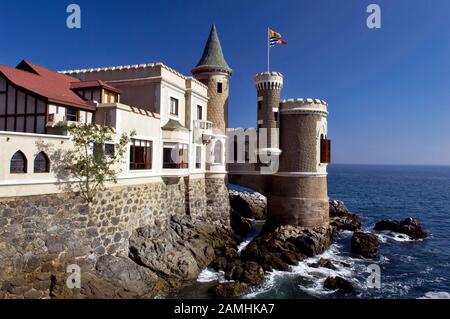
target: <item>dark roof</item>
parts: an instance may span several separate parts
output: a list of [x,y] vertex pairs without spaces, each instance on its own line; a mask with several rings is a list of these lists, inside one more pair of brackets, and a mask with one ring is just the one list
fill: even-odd
[[232,72],[232,70],[228,64],[225,60],[215,25],[213,24],[210,32],[209,37],[205,46],[203,54],[200,60],[194,69],[193,72],[197,70],[203,69],[207,67],[220,68],[227,72]]
[[92,88],[103,88],[116,93],[121,93],[121,90],[118,89],[113,86],[106,83],[100,80],[94,80],[92,81],[86,81],[72,82],[71,84],[71,88],[73,89]]
[[162,127],[163,130],[167,130],[171,131],[176,130],[188,130],[178,121],[173,119],[169,119],[167,123]]
[[18,87],[47,99],[51,103],[62,105],[75,107],[91,111],[96,111],[95,103],[85,100],[76,94],[71,88],[72,82],[79,82],[78,79],[55,72],[27,61],[23,61],[15,68],[3,65],[0,65],[0,74],[2,75],[14,85]]

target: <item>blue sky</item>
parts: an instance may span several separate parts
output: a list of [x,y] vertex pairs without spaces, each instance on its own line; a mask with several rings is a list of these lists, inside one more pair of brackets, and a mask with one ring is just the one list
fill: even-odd
[[[450,164],[450,0],[328,0],[266,1],[262,0],[218,1],[213,0],[129,1],[1,1],[0,36],[2,40],[0,63],[14,66],[23,58],[53,69],[66,69],[140,63],[161,61],[185,74],[198,62],[212,23],[216,23],[227,61],[234,70],[231,86],[229,117],[231,127],[243,127],[256,126],[256,96],[253,80],[255,74],[267,69],[266,30],[269,25],[284,36],[289,45],[272,49],[272,69],[284,73],[285,85],[282,94],[283,98],[311,97],[325,99],[329,104],[329,134],[333,144],[333,162],[339,163],[418,164]],[[79,31],[66,29],[66,6],[71,3],[80,4],[82,11],[82,27]],[[368,30],[366,7],[371,3],[380,4],[382,12],[382,29]]]

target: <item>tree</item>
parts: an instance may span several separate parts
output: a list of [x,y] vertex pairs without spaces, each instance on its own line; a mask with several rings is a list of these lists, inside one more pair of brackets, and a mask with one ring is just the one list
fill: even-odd
[[64,127],[71,137],[74,144],[74,148],[68,152],[64,158],[63,168],[67,175],[67,179],[74,181],[80,194],[87,202],[92,203],[97,192],[105,189],[105,182],[110,182],[117,183],[117,174],[121,170],[116,166],[122,162],[128,144],[135,132],[133,131],[130,135],[122,134],[117,142],[114,141],[114,129],[109,126],[105,126],[78,124],[72,124]]

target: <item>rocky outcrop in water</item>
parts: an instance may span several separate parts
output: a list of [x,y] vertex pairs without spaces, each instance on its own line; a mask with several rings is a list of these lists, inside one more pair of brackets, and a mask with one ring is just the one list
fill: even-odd
[[329,260],[324,258],[321,258],[317,261],[319,262],[309,264],[308,266],[310,267],[317,268],[326,268],[330,269],[335,270],[337,269],[335,265]]
[[366,258],[372,258],[376,256],[379,244],[379,241],[377,236],[373,234],[360,231],[358,231],[353,234],[351,241],[351,248],[353,253],[359,256]]
[[226,280],[232,280],[244,283],[255,286],[261,285],[265,279],[265,274],[263,269],[258,263],[251,261],[243,262],[239,259],[236,258],[229,263],[226,268],[225,275]]
[[231,208],[237,212],[242,216],[246,218],[254,219],[259,220],[265,220],[267,215],[267,211],[266,209],[267,205],[267,201],[266,197],[258,193],[240,192],[233,190],[229,190],[229,195]]
[[247,284],[239,282],[225,282],[227,283],[222,283],[215,286],[210,289],[209,292],[213,297],[222,298],[231,298],[238,297],[243,295],[247,292],[249,288]]
[[360,217],[356,214],[351,213],[342,201],[336,200],[329,200],[329,209],[330,225],[335,226],[338,230],[342,230],[355,231],[361,229],[361,224]]
[[341,277],[337,276],[338,277],[329,277],[325,280],[324,284],[324,288],[330,290],[338,290],[341,292],[346,293],[350,293],[354,291],[355,290],[352,284],[347,280]]
[[426,238],[427,234],[417,220],[412,218],[408,218],[399,221],[395,220],[383,220],[379,222],[374,226],[374,230],[379,231],[390,231],[394,232],[408,235],[412,239],[417,240]]
[[333,230],[331,227],[327,228],[303,229],[299,227],[291,226],[280,226],[272,232],[262,235],[253,240],[241,253],[241,259],[245,261],[253,261],[259,263],[264,270],[269,271],[274,269],[279,270],[288,270],[290,265],[294,265],[307,257],[311,257],[325,251],[331,243],[333,235]]
[[253,227],[250,221],[242,216],[236,211],[233,209],[231,209],[230,214],[230,222],[231,226],[235,233],[239,235],[240,236],[244,236],[249,233],[252,229]]

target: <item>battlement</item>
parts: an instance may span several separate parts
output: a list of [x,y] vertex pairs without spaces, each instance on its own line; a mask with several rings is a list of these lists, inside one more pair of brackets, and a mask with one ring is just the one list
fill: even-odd
[[314,113],[326,116],[328,115],[327,107],[328,105],[326,101],[319,99],[305,98],[307,99],[301,98],[295,99],[287,99],[283,100],[280,104],[280,113]]
[[257,90],[266,90],[270,89],[281,90],[283,86],[283,75],[279,72],[261,72],[263,73],[258,73],[255,77],[255,82]]
[[193,77],[187,76],[184,75],[172,68],[160,62],[155,63],[137,64],[130,65],[126,65],[103,67],[71,70],[59,71],[59,73],[67,75],[76,75],[88,73],[103,72],[117,71],[128,70],[135,70],[142,69],[155,68],[160,67],[185,80],[191,80],[203,87],[207,89],[207,86]]

